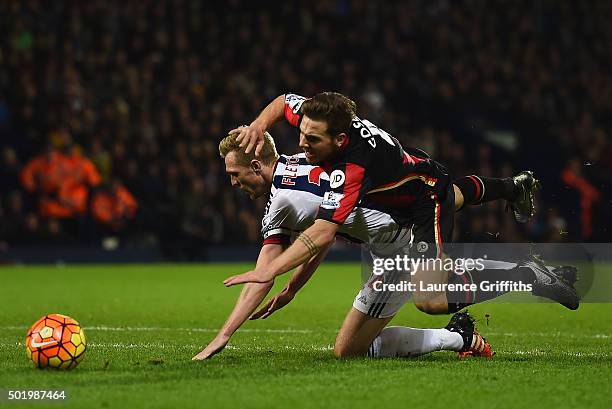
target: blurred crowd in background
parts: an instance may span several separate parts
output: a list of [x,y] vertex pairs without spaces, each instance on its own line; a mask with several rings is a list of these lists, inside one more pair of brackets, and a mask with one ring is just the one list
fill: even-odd
[[[265,198],[252,203],[244,194],[230,187],[216,145],[228,130],[251,121],[270,100],[287,91],[308,96],[327,89],[342,92],[357,101],[359,115],[374,122],[408,146],[420,147],[461,176],[468,174],[507,177],[525,168],[535,170],[543,185],[536,218],[526,225],[517,225],[502,203],[467,208],[457,218],[456,239],[468,241],[608,241],[612,217],[612,2],[559,0],[543,1],[432,0],[390,1],[345,0],[306,2],[210,2],[190,0],[154,1],[143,0],[66,2],[22,1],[0,2],[2,44],[0,56],[0,247],[49,244],[98,243],[103,236],[118,236],[125,246],[159,246],[167,258],[192,259],[204,245],[221,244],[236,245],[258,243]],[[296,153],[298,132],[284,124],[271,129],[281,153]]]

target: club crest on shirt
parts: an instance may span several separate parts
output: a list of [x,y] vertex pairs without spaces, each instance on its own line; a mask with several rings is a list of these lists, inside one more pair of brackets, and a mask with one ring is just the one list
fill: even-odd
[[340,170],[335,170],[331,173],[330,178],[330,187],[333,189],[337,188],[343,185],[345,181],[345,173]]
[[270,224],[271,220],[271,216],[267,215],[262,219],[262,227],[265,228]]
[[417,247],[416,247],[418,252],[423,253],[427,251],[429,247],[428,243],[422,241],[418,243],[417,242]]
[[324,196],[321,204],[321,208],[330,210],[337,209],[340,207],[340,202],[344,195],[343,194],[329,191],[324,194]]
[[286,94],[285,97],[285,103],[292,109],[293,113],[297,114],[306,98],[293,94]]

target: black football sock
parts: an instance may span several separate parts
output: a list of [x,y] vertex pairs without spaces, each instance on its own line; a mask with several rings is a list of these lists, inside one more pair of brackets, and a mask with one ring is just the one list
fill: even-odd
[[475,205],[495,200],[502,199],[513,201],[516,197],[518,193],[512,178],[492,178],[474,175],[470,175],[457,179],[453,183],[458,187],[462,194],[464,199],[464,204]]
[[[484,261],[487,266],[493,266],[493,268],[486,268],[483,270],[478,270],[466,271],[463,275],[455,274],[450,274],[448,284],[475,284],[476,290],[453,291],[447,288],[448,312],[451,313],[456,312],[470,305],[476,304],[496,298],[513,290],[513,286],[515,286],[519,283],[530,284],[534,282],[534,275],[533,271],[527,268],[521,267],[513,263],[498,262],[491,260]],[[484,281],[488,282],[489,289],[483,289],[481,285]],[[498,267],[494,263],[499,263]],[[510,268],[506,267],[514,266]]]

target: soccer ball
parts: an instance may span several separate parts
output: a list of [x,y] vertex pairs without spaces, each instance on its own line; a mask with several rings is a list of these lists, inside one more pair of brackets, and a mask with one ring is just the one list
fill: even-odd
[[86,339],[83,330],[77,321],[67,316],[59,314],[49,314],[39,319],[29,330],[26,339],[26,350],[28,358],[33,362],[36,367],[41,368],[72,369],[78,365],[83,359],[86,349]]

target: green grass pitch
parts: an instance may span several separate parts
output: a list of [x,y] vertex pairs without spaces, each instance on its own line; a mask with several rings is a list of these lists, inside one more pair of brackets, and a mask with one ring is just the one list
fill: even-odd
[[[517,304],[487,303],[470,309],[479,320],[480,331],[488,338],[498,354],[491,360],[475,359],[457,360],[454,353],[440,352],[416,359],[370,359],[336,360],[329,349],[360,285],[359,265],[330,263],[323,266],[294,302],[265,321],[249,322],[233,339],[228,349],[208,362],[191,362],[191,357],[212,338],[233,305],[240,288],[224,289],[221,279],[251,268],[249,264],[89,266],[55,266],[4,267],[0,268],[0,389],[67,389],[69,400],[51,407],[210,408],[374,408],[593,408],[612,408],[612,304],[584,304],[576,313],[550,303]],[[75,371],[67,372],[34,369],[25,354],[24,339],[28,327],[42,315],[56,311],[80,320],[88,337],[88,350],[84,361]],[[447,324],[448,316],[427,316],[407,304],[392,324],[436,328]],[[17,408],[46,406],[21,402],[6,405]],[[279,290],[284,280],[279,280],[274,291]]]

